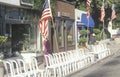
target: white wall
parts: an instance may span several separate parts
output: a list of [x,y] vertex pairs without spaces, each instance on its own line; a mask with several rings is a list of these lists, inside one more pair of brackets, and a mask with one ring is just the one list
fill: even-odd
[[112,22],[110,21],[109,20],[108,29],[109,32],[111,36],[111,39],[113,35],[115,35],[120,34],[120,29],[119,28],[113,29],[112,26]]
[[0,3],[4,3],[14,5],[20,6],[20,0],[0,0]]
[[[75,41],[76,45],[76,49],[78,49],[78,44],[77,37],[78,37],[77,34],[78,36],[77,26],[76,26],[78,21],[79,21],[80,23],[81,21],[81,17],[83,13],[87,13],[86,12],[81,10],[75,9],[75,39],[76,37]],[[80,19],[78,20],[78,18],[79,16]]]
[[83,13],[87,13],[86,12],[81,10],[75,9],[75,20],[77,21],[78,16],[80,19],[81,22],[81,16]]

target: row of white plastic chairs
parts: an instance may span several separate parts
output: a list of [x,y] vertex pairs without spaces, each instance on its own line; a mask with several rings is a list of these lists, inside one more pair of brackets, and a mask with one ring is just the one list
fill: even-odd
[[9,59],[3,60],[5,70],[5,74],[4,77],[47,77],[47,72],[44,68],[44,71],[43,69],[39,69],[36,58],[32,57],[31,60],[32,61],[27,61],[26,63],[25,59],[18,58],[14,59]]
[[94,62],[94,56],[91,54],[88,53],[90,52],[86,49],[81,49],[77,50],[73,50],[64,52],[55,53],[46,55],[44,55],[46,64],[46,70],[52,71],[51,72],[49,76],[52,76],[53,74],[53,77],[63,77],[69,74],[82,68]]
[[97,55],[97,59],[100,60],[110,55],[111,53],[110,54],[110,49],[108,48],[106,44],[102,43],[103,44],[93,45],[92,46],[92,52],[90,52]]
[[63,77],[73,72],[83,68],[95,62],[95,54],[97,54],[99,60],[105,58],[103,57],[107,57],[110,53],[110,51],[107,47],[106,44],[97,44],[99,45],[95,45],[91,47],[92,49],[92,51],[90,51],[87,49],[80,49],[74,50],[63,52],[56,53],[45,55],[44,54],[46,67],[45,69],[40,69],[38,68],[38,64],[36,58],[32,57],[31,60],[32,61],[26,61],[23,59],[18,58],[14,59],[9,59],[3,60],[3,61],[5,68],[6,73],[5,77],[52,77],[50,76],[55,77]]

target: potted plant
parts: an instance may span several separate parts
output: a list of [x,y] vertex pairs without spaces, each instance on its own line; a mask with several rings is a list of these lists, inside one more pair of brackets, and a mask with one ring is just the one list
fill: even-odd
[[82,37],[86,37],[88,33],[89,35],[90,31],[88,30],[80,30],[80,33]]
[[78,39],[79,45],[80,46],[85,47],[86,45],[87,40],[88,42],[88,34],[91,32],[88,30],[80,30],[80,38]]
[[87,38],[79,38],[79,45],[81,46],[85,46],[87,41]]
[[98,29],[93,29],[93,31],[96,35],[100,33],[101,31]]
[[96,36],[95,37],[96,41],[100,41],[101,39],[100,34],[100,30],[98,29],[93,29],[93,33],[94,32]]

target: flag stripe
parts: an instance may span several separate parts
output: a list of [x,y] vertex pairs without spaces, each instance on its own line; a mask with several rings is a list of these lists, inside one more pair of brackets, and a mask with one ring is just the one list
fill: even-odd
[[41,18],[38,24],[40,32],[43,37],[44,38],[48,37],[48,24],[49,26],[48,19],[51,18],[52,18],[51,8],[50,7],[50,3],[49,2],[51,1],[47,0],[46,1],[45,7],[42,13]]
[[104,4],[105,3],[102,3],[101,12],[101,16],[100,21],[104,22],[105,13]]
[[112,9],[111,20],[112,20],[116,18],[116,14],[114,6],[114,4],[112,5]]
[[90,10],[91,3],[92,1],[91,0],[87,0],[86,2],[87,8],[87,10]]
[[88,19],[90,16],[90,12],[88,11],[87,10],[86,18]]
[[87,0],[86,2],[87,10],[86,18],[88,19],[90,15],[90,8],[92,0],[91,2],[91,0]]

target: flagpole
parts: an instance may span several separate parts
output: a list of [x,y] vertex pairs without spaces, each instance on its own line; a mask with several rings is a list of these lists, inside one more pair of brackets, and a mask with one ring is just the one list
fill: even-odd
[[[104,18],[103,16],[101,21],[103,22],[102,26],[103,24],[102,28],[103,26],[100,36],[103,40],[104,38],[104,24],[105,26],[104,22]],[[104,0],[103,0],[102,7],[100,8],[104,8]]]
[[105,39],[104,34],[104,20],[103,23],[103,39]]
[[55,26],[53,19],[52,17],[52,22],[54,31],[54,35],[56,46],[56,47],[57,50],[55,51],[59,52],[58,42],[57,37]]
[[[89,36],[87,32],[87,44],[88,44]],[[89,16],[88,18],[88,23],[87,30],[88,32],[89,26],[88,28],[89,24]]]
[[[103,40],[104,38],[104,19],[103,21]],[[103,1],[104,3],[104,0]]]
[[[59,52],[58,42],[57,37],[55,26],[53,18],[53,15],[52,18],[51,18],[54,31],[54,35],[56,47],[57,50],[55,51]],[[48,0],[49,2],[49,6],[50,4],[50,0]],[[51,13],[52,15],[52,10]]]
[[[92,1],[91,0],[87,0],[86,5],[87,3],[87,14],[88,14],[87,19],[88,21],[87,30],[88,32],[89,27],[89,23],[90,11],[90,6]],[[87,32],[87,43],[88,45],[89,38],[89,34]]]

